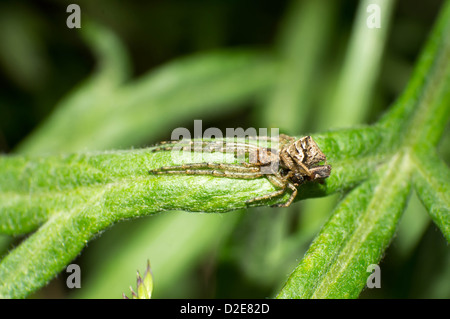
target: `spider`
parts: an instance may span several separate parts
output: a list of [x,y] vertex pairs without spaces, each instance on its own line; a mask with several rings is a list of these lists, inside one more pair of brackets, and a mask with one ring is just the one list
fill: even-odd
[[[175,166],[167,166],[148,171],[152,174],[209,175],[228,178],[251,179],[266,177],[278,190],[246,201],[246,204],[267,200],[283,195],[289,188],[292,192],[288,200],[284,203],[273,205],[277,207],[289,207],[298,193],[297,187],[306,182],[311,181],[322,180],[328,177],[331,171],[331,166],[326,164],[326,157],[311,136],[306,136],[297,140],[282,133],[279,138],[279,149],[262,147],[249,143],[244,143],[220,141],[192,140],[188,142],[172,141],[162,142],[156,145],[152,151],[166,151],[175,149],[175,144],[183,150],[191,150],[191,146],[194,145],[194,151],[209,151],[213,150],[222,152],[247,153],[249,158],[249,162],[244,161],[238,164],[218,163],[192,163]],[[255,137],[260,140],[274,141],[274,139],[267,137]],[[325,165],[318,164],[325,161]]]

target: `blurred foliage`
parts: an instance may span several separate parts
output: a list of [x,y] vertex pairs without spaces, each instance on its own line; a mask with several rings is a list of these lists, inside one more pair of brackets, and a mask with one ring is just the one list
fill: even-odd
[[[379,55],[368,56],[358,51],[368,38],[358,35],[357,13],[369,2],[341,1],[146,1],[76,1],[82,8],[82,31],[66,28],[66,4],[56,0],[15,2],[10,0],[0,2],[0,151],[32,153],[137,147],[170,138],[170,131],[179,126],[192,128],[194,119],[203,119],[203,127],[279,127],[286,132],[298,135],[309,132],[376,121],[404,88],[422,46],[439,11],[442,1],[398,1],[390,8],[382,26],[384,37],[376,46]],[[221,215],[193,215],[177,212],[120,223],[91,242],[74,262],[81,264],[83,289],[69,292],[65,287],[65,272],[38,293],[36,297],[121,297],[121,293],[134,282],[133,272],[148,258],[152,261],[155,298],[196,297],[268,297],[276,293],[305,251],[337,199],[332,198],[309,200],[295,205],[288,210],[258,209]],[[416,198],[410,202],[396,238],[388,250],[381,266],[383,289],[364,290],[362,297],[371,298],[390,297],[449,298],[448,290],[450,253],[444,239],[427,218]],[[90,126],[75,126],[83,112],[83,108],[101,110],[92,116]],[[0,236],[1,253],[18,244],[18,240]],[[148,121],[137,119],[133,112],[152,106]],[[448,164],[450,151],[447,135],[439,148]],[[57,116],[63,106],[74,115],[63,122]],[[100,36],[90,33],[90,22],[105,29]],[[73,129],[63,135],[60,127],[74,124]],[[351,107],[346,113],[334,114],[344,106]],[[207,229],[220,229],[219,233],[209,235]],[[356,70],[351,68],[356,58],[360,64]],[[89,121],[91,114],[86,113],[82,123]],[[190,95],[204,87],[203,94]],[[358,70],[373,70],[357,75]],[[224,89],[211,92],[216,86]]]

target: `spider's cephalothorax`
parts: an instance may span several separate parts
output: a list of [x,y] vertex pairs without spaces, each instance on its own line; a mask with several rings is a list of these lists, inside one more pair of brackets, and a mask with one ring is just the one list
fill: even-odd
[[[275,206],[287,207],[292,203],[297,194],[297,187],[305,182],[326,179],[331,173],[331,165],[320,165],[321,161],[326,163],[326,157],[312,138],[308,136],[298,139],[282,134],[279,139],[279,149],[265,148],[252,144],[217,141],[193,141],[186,144],[191,151],[198,151],[198,147],[191,150],[190,145],[201,143],[201,150],[219,150],[223,152],[244,152],[248,154],[249,161],[235,164],[215,163],[195,163],[163,167],[148,172],[154,174],[210,175],[231,178],[252,179],[266,177],[278,190],[268,194],[246,201],[247,204],[259,201],[272,199],[285,193],[289,187],[292,191],[290,198],[284,203]],[[172,150],[179,141],[161,142],[152,151]],[[274,140],[266,137],[258,137],[262,140]],[[279,164],[274,167],[274,163]]]
[[328,177],[331,170],[330,165],[317,165],[321,162],[326,161],[326,156],[320,149],[314,140],[309,136],[304,137],[297,140],[291,137],[282,134],[282,138],[291,141],[287,145],[281,148],[280,153],[280,163],[283,169],[289,172],[285,175],[291,178],[292,176],[294,184],[298,180],[313,180]]

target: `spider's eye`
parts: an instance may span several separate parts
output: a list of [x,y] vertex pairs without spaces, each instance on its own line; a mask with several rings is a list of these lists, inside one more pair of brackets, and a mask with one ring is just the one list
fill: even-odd
[[300,184],[303,183],[304,179],[304,178],[301,174],[297,173],[293,176],[293,178],[292,179],[294,183]]

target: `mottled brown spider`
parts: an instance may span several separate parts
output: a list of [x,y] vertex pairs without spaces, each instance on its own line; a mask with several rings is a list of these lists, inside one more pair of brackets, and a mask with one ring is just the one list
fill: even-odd
[[[152,174],[210,175],[229,178],[252,179],[266,177],[273,185],[279,189],[271,193],[248,200],[246,204],[264,200],[268,200],[284,194],[288,188],[292,191],[290,198],[285,203],[274,205],[280,207],[289,207],[298,193],[297,187],[306,182],[325,179],[330,175],[331,165],[318,165],[322,162],[326,162],[326,156],[319,148],[315,141],[308,135],[297,140],[282,133],[279,138],[279,145],[278,149],[259,147],[256,144],[209,140],[183,142],[177,141],[160,142],[152,151],[165,151],[174,149],[176,145],[183,150],[198,151],[209,151],[232,152],[236,154],[248,154],[248,161],[234,164],[220,163],[192,163],[175,166],[167,166],[148,171]],[[274,141],[274,139],[263,137],[257,137],[258,140]]]

